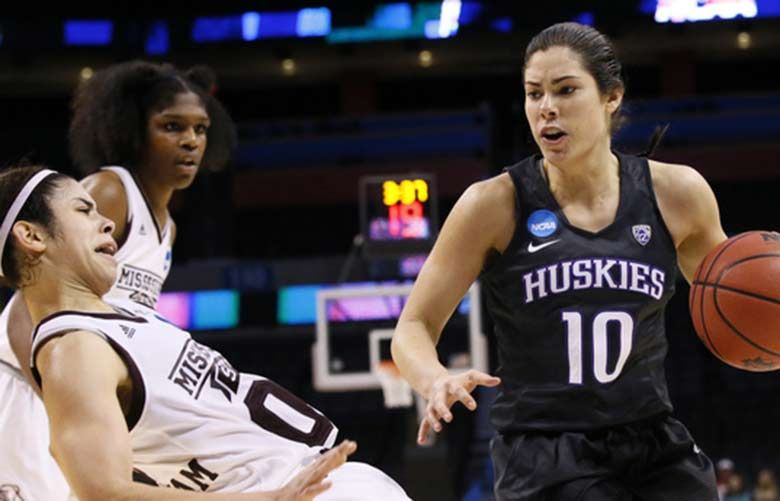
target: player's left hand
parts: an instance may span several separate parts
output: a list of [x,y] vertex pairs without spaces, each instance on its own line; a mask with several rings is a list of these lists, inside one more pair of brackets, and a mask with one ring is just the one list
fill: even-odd
[[274,499],[280,501],[311,501],[318,495],[326,491],[332,485],[326,480],[327,474],[345,463],[348,456],[355,452],[357,445],[354,441],[345,440],[322,455],[298,474],[278,492]]
[[476,400],[471,396],[471,392],[478,386],[494,387],[501,383],[500,378],[472,369],[455,375],[447,374],[437,379],[431,387],[425,413],[419,427],[417,441],[421,445],[427,445],[431,429],[437,433],[442,430],[441,419],[448,423],[452,421],[453,417],[450,409],[455,402],[461,402],[467,409],[474,411],[477,407]]

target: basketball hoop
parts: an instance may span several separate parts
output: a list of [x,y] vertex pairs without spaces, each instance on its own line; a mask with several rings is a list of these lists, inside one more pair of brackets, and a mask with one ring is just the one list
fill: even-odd
[[[415,407],[416,415],[415,426],[419,426],[422,421],[426,408],[426,401],[414,392],[409,384],[402,378],[396,364],[391,360],[381,360],[372,366],[372,372],[379,381],[383,390],[385,408],[396,408]],[[428,438],[426,442],[420,445],[428,447],[434,444],[436,438],[432,433]]]
[[384,403],[386,408],[410,407],[414,402],[412,389],[408,383],[402,378],[398,369],[394,362],[387,360],[383,360],[372,367],[372,371],[379,381],[381,385],[384,397]]

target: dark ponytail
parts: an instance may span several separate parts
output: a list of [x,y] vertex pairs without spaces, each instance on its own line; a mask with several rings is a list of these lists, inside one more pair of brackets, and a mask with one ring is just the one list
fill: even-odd
[[660,125],[656,126],[653,135],[652,135],[647,148],[644,152],[639,155],[645,157],[651,157],[662,140],[671,124],[667,123],[662,126]]

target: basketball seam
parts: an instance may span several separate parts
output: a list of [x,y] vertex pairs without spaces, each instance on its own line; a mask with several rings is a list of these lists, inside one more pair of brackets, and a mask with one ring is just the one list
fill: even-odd
[[704,314],[704,305],[705,299],[704,295],[706,291],[706,287],[701,287],[700,314],[701,323],[708,343],[715,355],[722,360],[725,361],[724,357],[722,356],[712,340],[707,327],[706,321],[706,317]]
[[[731,287],[720,284],[726,273],[735,268],[737,265],[757,259],[780,256],[780,253],[763,253],[742,258],[731,263],[722,269],[716,281],[713,285],[716,289],[720,288],[731,292],[737,294],[757,299],[775,304],[780,304],[780,301],[772,298]],[[723,313],[719,305],[717,298],[717,290],[714,295],[716,309],[721,318],[735,334],[759,350],[775,356],[780,356],[780,354],[772,351],[759,345],[741,333]]]
[[732,245],[738,241],[752,234],[754,232],[746,232],[732,238],[730,242],[725,245],[712,260],[706,273],[705,273],[703,278],[706,280],[709,276],[710,272],[721,255]]
[[780,299],[776,299],[755,293],[732,287],[722,285],[708,284],[710,286],[753,298],[762,300],[776,304],[780,304]]
[[718,300],[717,289],[720,287],[715,287],[714,298],[715,307],[717,311],[724,323],[739,337],[749,344],[753,346],[757,349],[771,355],[776,356],[780,356],[780,353],[772,351],[759,345],[749,338],[743,335],[730,321],[726,315],[724,315],[719,305]]
[[742,258],[731,263],[728,266],[724,267],[715,283],[719,284],[720,280],[722,279],[724,274],[732,269],[738,265],[752,260],[757,259],[768,257],[776,257],[780,256],[780,253],[767,253],[763,254],[758,254]]

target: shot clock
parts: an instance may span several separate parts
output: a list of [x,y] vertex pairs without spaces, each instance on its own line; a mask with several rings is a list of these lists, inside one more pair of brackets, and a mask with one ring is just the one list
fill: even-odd
[[406,175],[371,176],[360,178],[360,201],[361,231],[363,238],[364,252],[367,257],[397,257],[428,252],[432,246],[438,231],[438,220],[435,178],[430,174],[410,174]]

